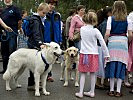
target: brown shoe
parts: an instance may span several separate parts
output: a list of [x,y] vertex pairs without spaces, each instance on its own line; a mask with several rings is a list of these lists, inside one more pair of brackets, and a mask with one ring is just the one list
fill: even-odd
[[47,80],[49,82],[54,82],[54,79],[52,77],[48,77]]
[[129,92],[129,93],[133,94],[133,90],[132,88]]
[[114,94],[115,96],[114,91],[109,91],[107,94],[110,96],[114,96]]
[[95,88],[97,89],[99,89],[103,90],[103,85],[97,85],[96,83]]
[[116,92],[115,95],[117,97],[121,97],[122,95],[122,93]]

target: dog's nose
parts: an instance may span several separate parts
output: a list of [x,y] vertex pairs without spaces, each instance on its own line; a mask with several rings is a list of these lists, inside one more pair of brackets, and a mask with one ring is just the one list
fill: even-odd
[[62,51],[61,55],[64,55],[65,51]]
[[74,57],[74,54],[71,54],[71,57]]

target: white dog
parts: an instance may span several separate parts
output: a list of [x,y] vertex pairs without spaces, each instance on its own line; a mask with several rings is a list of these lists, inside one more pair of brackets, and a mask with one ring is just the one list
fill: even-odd
[[56,43],[52,42],[50,43],[46,43],[44,48],[40,51],[33,49],[19,49],[11,54],[9,60],[8,67],[6,71],[3,76],[3,79],[6,80],[6,90],[10,91],[11,89],[9,84],[11,77],[15,76],[14,77],[16,84],[17,87],[21,87],[21,85],[19,85],[17,80],[20,75],[22,74],[25,69],[26,67],[34,73],[35,83],[35,96],[40,96],[39,87],[39,83],[41,78],[43,93],[43,94],[48,95],[51,93],[49,92],[47,92],[46,89],[46,81],[48,73],[49,72],[50,72],[52,68],[52,63],[53,65],[58,56],[62,54],[62,50],[61,50],[59,45]]
[[79,86],[78,82],[79,78],[79,73],[77,67],[79,63],[79,58],[78,49],[74,47],[71,47],[67,49],[64,54],[64,60],[61,64],[61,78],[60,79],[61,81],[64,80],[64,71],[65,73],[65,81],[64,86],[68,86],[68,78],[69,74],[67,73],[71,73],[70,74],[71,79],[73,79],[71,75],[71,74],[74,70],[75,74],[75,86],[78,87]]

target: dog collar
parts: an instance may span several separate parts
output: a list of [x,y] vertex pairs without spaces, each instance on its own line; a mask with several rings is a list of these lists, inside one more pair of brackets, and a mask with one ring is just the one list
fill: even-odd
[[42,54],[41,52],[41,57],[43,61],[46,65],[45,68],[45,72],[49,67],[49,65],[46,61],[46,60]]
[[76,63],[73,63],[72,68],[72,69],[76,69]]

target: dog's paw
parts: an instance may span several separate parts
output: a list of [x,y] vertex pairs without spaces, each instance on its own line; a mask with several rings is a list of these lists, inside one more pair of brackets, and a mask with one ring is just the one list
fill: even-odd
[[19,84],[18,83],[17,88],[21,88],[23,86]]
[[50,95],[50,92],[44,91],[46,92],[43,92],[44,95]]
[[6,88],[7,91],[11,91],[11,88],[10,87],[6,87]]
[[68,82],[65,82],[63,86],[66,87],[68,86]]
[[63,81],[65,79],[61,77],[60,80],[61,81]]
[[79,87],[79,86],[78,82],[75,82],[75,87]]
[[72,81],[75,79],[72,77],[69,79]]
[[39,97],[40,95],[40,93],[39,92],[35,92],[35,96]]

